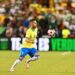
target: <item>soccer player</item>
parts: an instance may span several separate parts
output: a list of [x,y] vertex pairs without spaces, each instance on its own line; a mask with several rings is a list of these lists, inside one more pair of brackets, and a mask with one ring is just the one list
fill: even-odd
[[37,36],[37,23],[35,19],[30,20],[30,24],[29,22],[30,26],[28,30],[27,29],[25,40],[23,42],[22,47],[20,51],[20,55],[19,59],[18,59],[15,61],[10,69],[10,72],[14,71],[14,69],[16,66],[17,65],[22,61],[27,54],[31,57],[31,58],[26,61],[26,68],[29,68],[29,64],[30,62],[38,59],[39,58],[39,54],[38,54],[36,49],[34,47],[34,42]]

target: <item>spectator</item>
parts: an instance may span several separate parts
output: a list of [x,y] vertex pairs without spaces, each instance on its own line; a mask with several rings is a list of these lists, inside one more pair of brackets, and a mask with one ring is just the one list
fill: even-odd
[[25,37],[26,32],[26,28],[25,30],[24,26],[20,26],[18,32],[18,36],[22,38]]
[[67,27],[64,27],[63,31],[62,29],[62,37],[64,38],[68,38],[70,34],[70,31]]
[[4,21],[6,17],[4,14],[0,14],[0,23],[4,23]]
[[55,29],[58,24],[58,22],[55,16],[53,14],[48,21],[49,27],[50,28]]
[[27,29],[29,26],[29,24],[28,17],[25,17],[22,23],[24,27],[25,26]]
[[46,20],[44,16],[40,15],[38,18],[39,22],[39,26],[41,27],[42,33],[43,35],[47,35],[47,30],[49,29],[48,25],[48,21]]
[[[62,37],[67,38],[69,36],[69,37],[74,37],[75,35],[75,24],[73,18],[75,18],[75,9],[74,11],[75,7],[75,2],[74,4],[73,0],[54,0],[55,5],[54,3],[53,5],[55,6],[49,8],[48,9],[46,5],[46,7],[41,4],[36,3],[35,0],[8,0],[10,1],[6,0],[4,2],[4,0],[0,2],[0,26],[1,26],[0,28],[3,27],[0,32],[1,32],[2,35],[0,36],[13,37],[24,37],[26,33],[27,29],[29,26],[29,20],[32,18],[36,19],[36,22],[37,20],[39,26],[38,27],[38,31],[39,29],[38,34],[39,36],[46,35],[51,35],[50,31],[51,32],[52,32],[52,36],[55,35],[57,36],[55,37],[60,37],[64,36]],[[48,29],[50,29],[49,32],[50,33],[47,33]],[[64,28],[64,26],[66,27],[68,28]],[[54,32],[56,33],[53,34],[53,32]],[[6,32],[5,30],[6,28]],[[68,35],[70,34],[70,36]]]
[[70,36],[68,37],[73,38],[75,38],[75,19],[73,19],[71,25],[70,24],[69,28],[71,32]]
[[9,38],[13,36],[14,32],[12,31],[14,31],[12,27],[9,27],[6,31],[6,37],[8,37]]

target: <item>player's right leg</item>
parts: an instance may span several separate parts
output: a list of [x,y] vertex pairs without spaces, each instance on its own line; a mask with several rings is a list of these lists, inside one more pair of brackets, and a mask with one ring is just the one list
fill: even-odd
[[33,61],[37,60],[40,56],[37,52],[38,51],[34,48],[31,48],[29,52],[30,53],[28,53],[31,58],[26,61],[26,67],[29,68],[29,64],[32,60]]
[[22,48],[20,51],[20,55],[19,59],[18,59],[15,61],[10,69],[10,72],[13,72],[15,68],[24,58],[28,53],[28,50],[26,48]]

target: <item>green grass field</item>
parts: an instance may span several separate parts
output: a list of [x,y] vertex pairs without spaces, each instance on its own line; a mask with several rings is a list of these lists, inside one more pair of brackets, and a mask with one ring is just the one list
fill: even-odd
[[[15,72],[9,73],[11,72],[8,72],[9,69],[14,61],[18,58],[19,54],[19,52],[5,51],[0,51],[0,75],[75,75],[75,53],[74,52],[70,53],[66,53],[63,55],[62,56],[62,52],[39,52],[40,56],[40,59],[37,61],[30,63],[30,68],[28,69],[26,69],[25,64],[25,58],[24,60],[21,64],[16,67]],[[28,56],[27,56],[26,59],[30,57]]]

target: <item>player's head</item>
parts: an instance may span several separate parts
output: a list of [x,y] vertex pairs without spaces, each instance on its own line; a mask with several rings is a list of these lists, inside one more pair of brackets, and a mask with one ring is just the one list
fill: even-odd
[[29,23],[30,25],[30,27],[35,28],[37,27],[37,23],[35,19],[31,19]]

